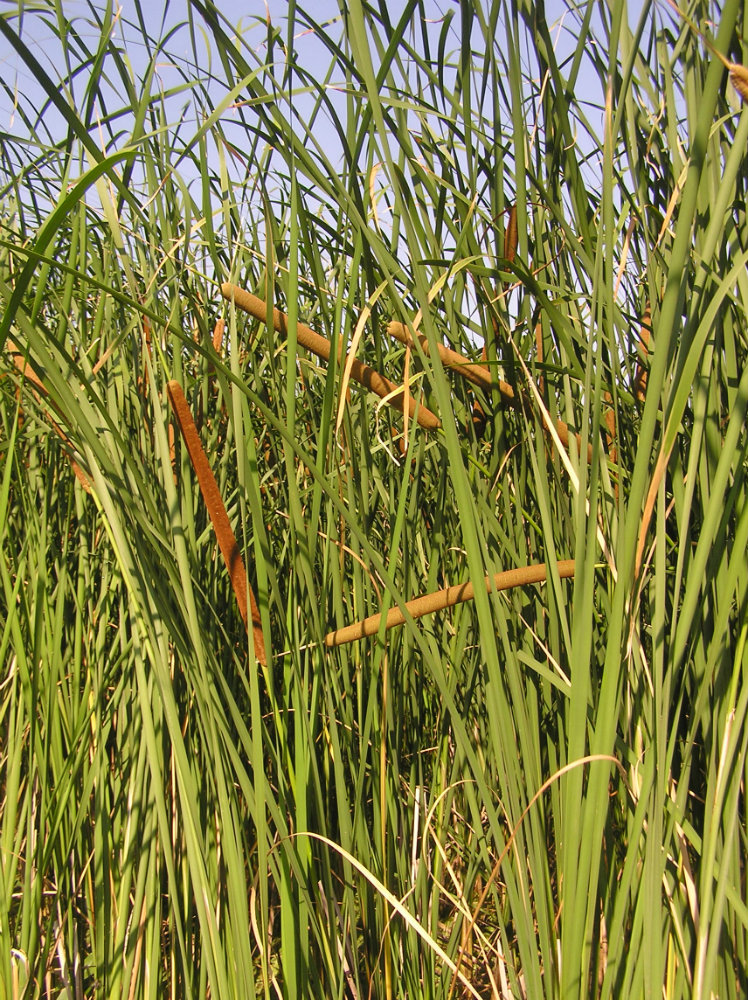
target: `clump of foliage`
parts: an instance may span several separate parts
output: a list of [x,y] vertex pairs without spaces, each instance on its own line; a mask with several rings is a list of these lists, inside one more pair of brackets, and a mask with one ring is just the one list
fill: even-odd
[[[748,988],[748,912],[745,901],[748,540],[746,111],[741,106],[743,5],[693,0],[684,18],[672,5],[570,2],[554,23],[543,3],[467,0],[447,10],[428,0],[296,5],[235,24],[210,0],[151,8],[90,3],[27,3],[0,11],[0,35],[18,75],[3,82],[10,119],[0,145],[0,979],[4,996],[554,997],[742,997]],[[414,619],[408,600],[471,581],[471,599]],[[397,387],[376,396],[350,376],[352,355]],[[377,613],[373,636],[334,647],[327,636]],[[535,582],[498,590],[503,571],[542,564]],[[246,315],[230,285],[262,301],[265,320]],[[319,355],[304,348],[307,327],[328,343]],[[466,380],[454,355],[490,374]],[[405,624],[385,629],[392,608]]]

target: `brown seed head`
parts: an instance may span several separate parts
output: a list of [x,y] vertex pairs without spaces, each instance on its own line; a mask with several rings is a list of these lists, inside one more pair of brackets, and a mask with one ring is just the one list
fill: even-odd
[[518,242],[517,215],[517,208],[516,203],[511,206],[504,242],[504,256],[509,262],[513,262],[515,258]]
[[743,102],[748,102],[748,68],[740,64],[730,64],[729,69],[730,79],[733,85],[739,94]]

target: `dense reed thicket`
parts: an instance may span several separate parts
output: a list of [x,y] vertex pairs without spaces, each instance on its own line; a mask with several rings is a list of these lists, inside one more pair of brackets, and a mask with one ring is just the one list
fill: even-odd
[[[739,998],[748,992],[746,817],[748,529],[748,208],[745,200],[748,115],[730,78],[741,84],[745,4],[692,0],[683,16],[666,3],[585,0],[565,6],[518,0],[295,3],[233,23],[209,0],[168,5],[161,20],[143,3],[6,3],[0,11],[5,118],[0,149],[0,990],[5,997],[572,998]],[[354,643],[340,630],[378,614]],[[442,590],[438,611],[407,602]]]

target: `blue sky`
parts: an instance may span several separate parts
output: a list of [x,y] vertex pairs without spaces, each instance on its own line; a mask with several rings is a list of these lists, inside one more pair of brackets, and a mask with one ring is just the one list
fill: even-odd
[[[29,69],[5,39],[0,36],[0,73],[11,93],[0,90],[0,130],[18,136],[24,132],[20,116],[14,107],[13,93],[17,92],[37,109],[44,105],[43,91]],[[288,3],[284,0],[245,0],[244,4],[225,2],[222,8],[241,32],[245,42],[263,59],[266,45],[268,15],[286,39]],[[26,9],[23,38],[53,78],[64,71],[64,65],[54,31]],[[560,61],[573,45],[578,18],[571,9],[575,0],[546,0],[546,16]],[[136,73],[146,65],[148,54],[139,32],[133,28],[137,7],[133,0],[123,0],[118,9],[122,20],[116,32]],[[152,0],[143,4],[149,33],[156,38],[187,18],[188,0]],[[91,22],[89,3],[84,0],[62,0],[61,8],[91,48],[95,46],[98,34]],[[593,129],[601,123],[600,108],[603,98],[599,77],[583,67],[577,85],[577,92],[584,95]],[[300,32],[294,42],[303,65],[314,68],[315,60],[326,70],[331,57],[310,32]],[[319,22],[340,20],[339,0],[302,1],[302,5],[311,9]],[[440,23],[449,10],[459,11],[459,0],[425,0],[427,14],[433,19],[435,37],[440,29]],[[336,137],[333,129],[320,118],[315,123],[315,136],[323,145],[330,162],[336,164]],[[177,57],[192,58],[190,34],[185,28],[169,41],[169,50]],[[176,75],[166,59],[158,67],[159,84],[167,88],[174,85]],[[188,97],[183,94],[174,99],[169,109],[170,116],[177,119]],[[0,14],[7,16],[18,9],[17,0],[0,0]],[[85,80],[81,74],[74,83],[76,102],[84,100]],[[404,5],[404,0],[389,0],[388,9],[393,20]],[[630,18],[638,16],[642,0],[629,2]],[[294,99],[295,110],[303,114],[307,98],[300,96]],[[55,123],[55,116],[46,109],[44,116],[45,124]],[[454,50],[460,46],[456,26],[453,30]],[[198,43],[207,46],[209,37],[198,34]],[[66,134],[59,119],[57,141]],[[53,17],[54,4],[48,4],[46,17]],[[195,121],[186,131],[187,136],[199,126]],[[112,94],[113,107],[120,99],[120,95]],[[104,0],[95,0],[95,6],[102,9]],[[206,49],[201,54],[201,63],[206,61]],[[220,100],[224,92],[217,91],[215,100]],[[339,107],[345,107],[341,96]]]
[[[268,16],[280,28],[284,38],[287,30],[285,19],[289,3],[284,0],[248,0],[243,4],[228,2],[223,5],[224,11],[240,28],[248,45],[262,49],[266,32],[265,21]],[[26,9],[23,37],[53,77],[61,66],[60,55],[53,31]],[[4,38],[0,38],[0,72],[6,85],[26,97],[33,97],[37,91],[41,102],[43,94],[31,72]],[[148,27],[154,35],[160,35],[162,22],[169,28],[186,19],[187,0],[173,0],[169,3],[153,2],[144,4]],[[546,7],[547,19],[562,52],[568,36],[567,30],[573,31],[575,23],[565,0],[548,0]],[[92,45],[96,36],[93,27],[85,28],[89,13],[88,4],[82,0],[63,0],[62,9]],[[0,130],[15,132],[18,126],[11,95],[0,90]],[[320,22],[340,18],[338,0],[314,0],[310,7]],[[138,40],[136,32],[128,31],[127,36],[127,54],[136,68],[146,61],[145,47]],[[458,0],[426,0],[427,13],[437,23],[451,9],[459,8]],[[296,44],[306,65],[314,65],[315,41],[312,34],[305,33],[296,37]],[[190,53],[189,37],[185,30],[182,39],[173,39],[170,48],[178,54],[181,47],[187,57]],[[120,7],[123,18],[134,17],[135,6],[132,0],[123,0]],[[0,0],[0,13],[6,16],[18,8],[14,0]],[[580,81],[584,86],[600,91],[597,79],[589,75]],[[405,0],[390,0],[388,7],[394,19]],[[163,81],[168,85],[168,68],[165,64],[161,69]],[[455,47],[459,44],[455,31]]]

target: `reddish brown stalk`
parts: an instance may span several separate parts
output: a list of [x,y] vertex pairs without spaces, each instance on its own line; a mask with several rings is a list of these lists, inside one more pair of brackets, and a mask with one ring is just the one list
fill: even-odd
[[[362,362],[353,358],[350,377],[382,398],[386,398],[389,405],[401,412],[406,409],[404,387],[396,385]],[[267,306],[264,301],[230,283],[224,283],[221,290],[224,298],[235,303],[237,307],[262,322],[267,322]],[[316,333],[300,321],[297,325],[297,340],[300,345],[324,361],[329,362],[332,350],[330,341]],[[442,426],[436,415],[422,405],[418,405],[414,397],[408,396],[407,411],[411,419],[417,410],[417,422],[424,428],[434,430]],[[273,313],[273,329],[287,337],[288,325],[287,315],[274,308]]]
[[[405,607],[412,618],[417,618],[475,599],[475,586],[471,581],[416,598],[406,603]],[[487,592],[506,590],[515,587],[542,582],[547,579],[547,564],[535,564],[502,572],[485,578],[483,583]],[[352,642],[377,633],[381,625],[382,615],[376,614],[356,623],[329,633],[325,638],[325,646],[332,647]],[[386,617],[386,630],[404,624],[405,618],[400,608],[391,608]],[[557,571],[561,578],[573,577],[575,565],[573,560],[564,560],[557,563]]]
[[267,660],[260,615],[252,589],[248,584],[243,560],[215,479],[199,438],[195,424],[180,385],[172,380],[167,383],[168,397],[198,480],[203,499],[207,507],[228,572],[243,621],[248,629],[247,592],[249,596],[256,658],[262,666],[267,666]]

